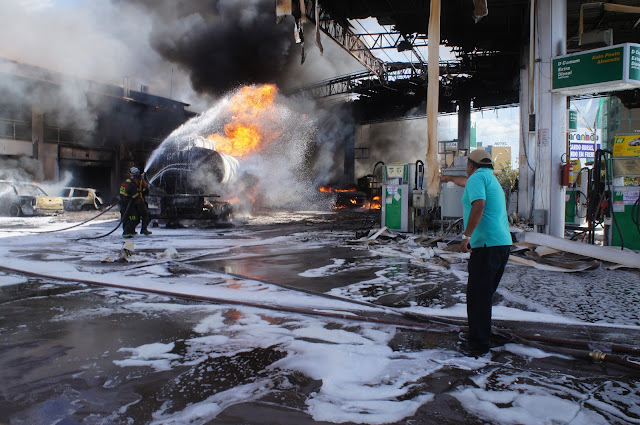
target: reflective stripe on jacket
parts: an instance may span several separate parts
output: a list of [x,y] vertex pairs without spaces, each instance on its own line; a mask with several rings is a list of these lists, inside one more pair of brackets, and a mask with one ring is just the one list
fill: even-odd
[[120,196],[124,198],[128,198],[135,199],[142,196],[135,182],[130,179],[126,179],[125,181],[121,183],[120,190]]

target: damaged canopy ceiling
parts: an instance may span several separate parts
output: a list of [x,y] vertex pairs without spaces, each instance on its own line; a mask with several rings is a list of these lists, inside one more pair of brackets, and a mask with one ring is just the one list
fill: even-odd
[[[442,0],[441,13],[440,43],[452,49],[456,64],[441,66],[440,112],[454,112],[458,102],[472,100],[475,108],[496,107],[518,103],[520,71],[527,56],[522,54],[522,47],[529,44],[529,22],[530,0]],[[339,25],[353,28],[353,21],[372,17],[395,34],[397,51],[408,50],[417,45],[426,45],[428,29],[430,4],[429,0],[317,0],[324,16]],[[567,0],[567,52],[605,46],[598,43],[601,35],[610,35],[613,43],[640,42],[639,6],[636,0],[622,0],[609,3]],[[373,108],[385,107],[386,113],[403,114],[424,102],[426,91],[426,63],[421,64],[420,58],[411,64],[384,61],[380,51],[373,48],[370,52],[385,63],[385,68],[390,75],[401,72],[405,74],[398,78],[382,79],[372,73],[368,78],[350,81],[349,91],[360,95],[359,100]],[[479,19],[476,15],[486,6],[487,14]],[[626,92],[627,99],[636,99],[640,97]],[[585,37],[580,36],[581,9],[582,13],[582,31]],[[334,84],[329,80],[322,85]],[[408,67],[414,72],[406,73]],[[328,90],[333,94],[337,90]]]

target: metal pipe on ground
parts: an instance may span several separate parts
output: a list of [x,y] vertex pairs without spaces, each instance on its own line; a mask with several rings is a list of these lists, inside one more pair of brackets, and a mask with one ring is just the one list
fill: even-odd
[[[144,292],[191,300],[207,301],[219,304],[226,304],[239,305],[276,311],[362,322],[375,323],[396,326],[411,329],[416,329],[440,332],[457,332],[469,330],[465,327],[459,326],[440,317],[435,317],[431,319],[427,316],[412,314],[413,319],[434,320],[428,324],[417,321],[407,321],[333,312],[320,311],[302,308],[272,305],[198,295],[186,294],[148,288],[138,288],[126,285],[98,282],[81,279],[52,276],[34,272],[28,272],[0,265],[0,269],[31,276],[56,280],[102,286],[138,292]],[[640,348],[612,344],[552,338],[526,334],[520,335],[502,330],[494,330],[495,334],[516,342],[538,348],[544,351],[552,351],[578,358],[598,362],[606,361],[637,370],[640,370],[640,363],[633,362],[617,356],[605,353],[600,350],[593,350],[589,351],[555,346],[559,344],[587,347],[605,347],[622,352],[634,354],[640,353]],[[544,341],[554,346],[542,344],[535,340]],[[347,302],[350,300],[341,300]]]

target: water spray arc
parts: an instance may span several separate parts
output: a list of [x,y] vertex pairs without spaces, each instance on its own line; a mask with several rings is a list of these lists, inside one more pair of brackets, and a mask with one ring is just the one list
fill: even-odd
[[[314,139],[315,129],[313,120],[287,106],[287,99],[278,96],[275,85],[244,86],[226,96],[202,114],[184,124],[167,137],[151,156],[145,167],[152,189],[149,201],[152,218],[165,220],[201,219],[227,220],[241,205],[253,207],[257,202],[261,207],[273,208],[295,203],[299,204],[301,199],[311,199],[316,193],[304,171],[309,149]],[[287,182],[285,186],[275,182]]]

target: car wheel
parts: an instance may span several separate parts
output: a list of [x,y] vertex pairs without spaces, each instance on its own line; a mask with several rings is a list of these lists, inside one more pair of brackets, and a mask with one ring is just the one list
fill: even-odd
[[13,217],[17,217],[21,216],[21,209],[19,205],[15,204],[14,204],[10,206],[9,211],[9,215]]

